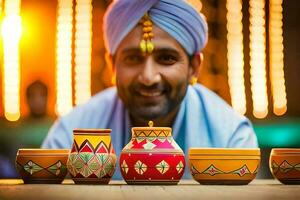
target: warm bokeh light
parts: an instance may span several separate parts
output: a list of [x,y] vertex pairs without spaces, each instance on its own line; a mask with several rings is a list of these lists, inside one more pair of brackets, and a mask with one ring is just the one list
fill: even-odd
[[270,66],[270,75],[272,92],[273,100],[273,110],[274,114],[279,115],[283,115],[287,110],[287,104],[286,91],[284,73],[284,62],[283,57],[284,59],[283,48],[283,10],[282,6],[283,0],[270,0],[269,8],[270,12],[269,13],[269,30]]
[[230,89],[232,107],[241,114],[245,114],[246,110],[246,100],[244,80],[244,66],[243,43],[243,34],[242,30],[243,26],[242,21],[242,0],[227,0],[226,3],[227,13],[226,18],[227,16],[227,49],[228,71],[228,81]]
[[22,31],[21,18],[19,15],[17,15],[13,14],[15,15],[6,16],[3,21],[1,31],[3,39],[9,44],[17,44],[19,43]]
[[72,23],[73,17],[72,0],[58,0],[57,21],[57,31],[56,54],[56,93],[57,97],[56,104],[56,113],[59,115],[64,115],[72,109]]
[[201,0],[185,0],[192,5],[197,11],[201,11],[202,7],[202,5]]
[[[250,76],[253,107],[253,115],[257,118],[264,118],[268,115],[269,99],[275,115],[284,115],[287,111],[287,96],[284,66],[283,23],[283,0],[249,0],[249,20]],[[72,109],[73,104],[78,105],[84,103],[91,97],[92,29],[92,14],[93,8],[92,0],[57,0],[57,9],[53,6],[53,13],[57,13],[56,28],[56,69],[51,71],[56,74],[55,81],[52,87],[56,87],[56,97],[52,94],[56,101],[55,110],[57,115],[64,115]],[[0,0],[1,33],[3,44],[2,90],[4,114],[9,121],[19,120],[21,112],[24,116],[23,107],[22,92],[26,85],[22,82],[20,65],[20,40],[23,33],[22,42],[26,40],[26,19],[25,15],[20,16],[21,0]],[[226,0],[226,7],[227,48],[228,80],[232,107],[241,114],[245,114],[247,110],[246,91],[244,73],[244,57],[243,14],[242,10],[243,0]],[[198,10],[203,9],[201,0],[186,0]],[[268,85],[270,79],[270,92],[273,96],[268,99]],[[266,16],[268,20],[268,32],[266,32]],[[268,2],[269,10],[264,8]],[[266,52],[270,53],[267,61]],[[22,66],[26,66],[22,60]],[[265,44],[268,39],[268,46]],[[24,26],[22,31],[22,21]],[[54,58],[50,59],[54,62]]]
[[91,42],[92,38],[92,0],[76,0],[75,17],[75,103],[76,105],[84,103],[90,98],[91,94],[91,56],[92,46]]
[[5,17],[2,23],[1,31],[3,39],[3,67],[3,78],[4,88],[3,92],[4,102],[4,113],[7,120],[12,121],[17,121],[20,117],[20,67],[19,48],[19,44],[22,30],[20,12],[20,0],[11,0],[5,2],[5,7],[4,9],[5,13]]
[[267,94],[266,71],[266,47],[265,24],[265,0],[250,0],[249,2],[250,6],[249,10],[250,16],[250,28],[249,26],[250,32],[250,64],[251,86],[253,105],[253,115],[257,118],[265,118],[268,113],[268,98]]

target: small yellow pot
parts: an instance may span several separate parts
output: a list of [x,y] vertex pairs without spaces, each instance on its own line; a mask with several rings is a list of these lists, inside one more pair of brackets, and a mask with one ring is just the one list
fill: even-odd
[[16,168],[24,182],[25,183],[39,183],[52,184],[50,183],[58,184],[62,182],[67,174],[67,170],[66,166],[68,157],[70,150],[68,149],[19,149],[16,156],[16,163],[15,161]]
[[251,182],[256,176],[260,163],[260,149],[256,148],[252,149],[241,148],[237,149],[231,148],[190,148],[189,151],[189,163],[190,171],[194,179],[201,184],[217,184],[240,185],[245,185]]
[[284,184],[300,184],[300,149],[298,148],[274,148],[276,149],[272,149],[269,162],[269,166],[272,173],[274,177]]

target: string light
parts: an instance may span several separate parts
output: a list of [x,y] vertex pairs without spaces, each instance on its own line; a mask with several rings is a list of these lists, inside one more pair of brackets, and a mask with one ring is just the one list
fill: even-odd
[[227,51],[228,69],[228,79],[230,90],[232,107],[241,114],[245,114],[246,110],[246,100],[244,80],[244,66],[243,43],[243,37],[242,26],[243,28],[242,19],[242,0],[227,0],[226,3],[227,13],[226,18],[227,16],[227,45],[228,53]]
[[263,118],[267,116],[268,112],[268,98],[267,94],[266,73],[266,56],[265,49],[266,51],[265,39],[266,41],[265,34],[265,0],[250,0],[249,2],[250,6],[249,10],[250,14],[250,64],[251,86],[253,105],[253,115],[257,118]]
[[282,28],[283,24],[282,20],[284,16],[282,14],[283,10],[282,6],[283,0],[270,0],[269,9],[270,9],[269,20],[269,33],[270,55],[270,73],[271,85],[273,100],[273,110],[274,114],[279,115],[283,115],[287,110],[287,104],[286,91],[284,73],[284,65],[283,56],[284,58],[283,49],[283,30]]
[[19,50],[19,46],[22,30],[21,20],[20,13],[20,0],[10,0],[5,2],[5,17],[3,20],[1,30],[3,39],[4,57],[4,67],[3,72],[4,88],[3,92],[4,102],[4,113],[7,120],[12,121],[17,121],[20,117],[20,69]]
[[59,115],[64,115],[72,109],[72,18],[73,14],[72,5],[72,0],[58,0],[57,28],[56,61],[56,93],[57,97],[56,104],[56,113]]
[[2,14],[3,9],[3,0],[0,0],[0,17],[3,13]]
[[91,43],[92,37],[92,0],[76,0],[75,19],[76,23],[75,28],[76,26],[75,41],[75,105],[81,104],[85,102],[90,98],[91,94],[91,55],[92,47]]

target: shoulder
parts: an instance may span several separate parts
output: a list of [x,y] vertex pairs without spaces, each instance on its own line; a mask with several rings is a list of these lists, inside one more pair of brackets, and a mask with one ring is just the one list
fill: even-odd
[[59,118],[54,124],[51,128],[43,144],[43,147],[49,147],[54,148],[60,147],[69,148],[72,143],[72,133],[74,129],[79,128],[106,128],[111,118],[111,116],[115,113],[112,111],[116,105],[121,103],[117,95],[116,88],[109,88],[93,96],[89,101],[84,104],[77,106],[66,115]]
[[188,93],[191,98],[197,98],[201,103],[204,110],[207,111],[207,114],[213,114],[217,116],[221,116],[226,117],[229,115],[235,118],[243,119],[245,117],[236,112],[230,105],[215,93],[204,86],[199,84],[198,84],[193,87],[189,87]]
[[98,107],[100,103],[103,104],[110,104],[114,101],[116,100],[117,96],[117,91],[115,87],[110,87],[94,95],[91,99],[81,106],[79,106],[83,108],[87,107],[91,107],[96,106]]
[[93,113],[97,110],[98,112],[103,110],[107,110],[107,108],[112,106],[118,99],[117,92],[115,87],[114,87],[103,90],[92,97],[85,103],[81,105],[76,106],[68,115],[84,112],[88,113],[89,112],[93,112]]
[[113,114],[111,112],[114,108],[119,102],[119,100],[116,89],[117,88],[113,87],[100,92],[92,97],[91,99],[84,104],[76,106],[75,108],[66,115],[61,117],[60,119],[61,123],[65,123],[70,125],[75,126],[82,128],[87,127],[93,127],[97,126],[102,125],[105,125],[100,123],[106,121],[105,118],[108,118],[109,114]]
[[216,146],[225,147],[236,147],[240,146],[255,147],[257,146],[256,141],[256,136],[253,129],[251,122],[244,116],[237,112],[226,102],[220,97],[212,91],[201,85],[199,84],[189,88],[188,94],[190,98],[197,98],[201,105],[201,112],[203,112],[208,129],[210,133],[209,134],[213,141]]

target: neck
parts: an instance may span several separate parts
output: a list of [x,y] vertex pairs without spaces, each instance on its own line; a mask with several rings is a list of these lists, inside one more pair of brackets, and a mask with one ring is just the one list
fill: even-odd
[[179,110],[179,105],[178,107],[169,113],[165,116],[160,117],[155,119],[149,119],[151,120],[146,119],[142,119],[134,116],[130,114],[130,117],[132,124],[133,127],[143,127],[148,126],[148,123],[150,120],[154,122],[154,126],[157,127],[172,127],[175,120],[178,112]]

